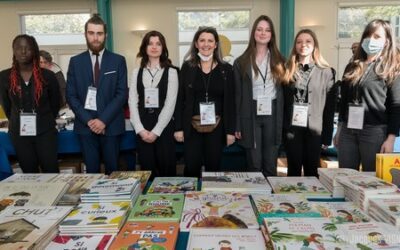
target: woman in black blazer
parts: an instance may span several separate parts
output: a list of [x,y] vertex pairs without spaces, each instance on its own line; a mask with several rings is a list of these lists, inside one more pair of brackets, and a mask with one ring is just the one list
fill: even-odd
[[[201,166],[205,166],[205,171],[218,171],[220,166],[223,148],[225,144],[229,146],[235,141],[234,134],[234,106],[232,66],[222,61],[220,49],[219,38],[216,29],[212,27],[202,27],[195,33],[190,50],[186,56],[186,60],[182,66],[179,79],[181,90],[179,90],[176,114],[176,126],[175,139],[180,142],[184,142],[184,154],[185,164],[184,175],[199,177],[201,172]],[[205,127],[211,127],[211,129],[206,131]]]
[[48,70],[40,68],[39,63],[40,59],[38,45],[34,37],[27,35],[19,35],[14,38],[12,45],[13,51],[13,63],[11,68],[0,72],[0,101],[9,120],[9,134],[14,147],[16,151],[19,164],[24,173],[36,173],[40,171],[39,166],[42,172],[54,173],[59,171],[57,157],[57,133],[55,119],[58,113],[60,106],[60,95],[58,83],[54,73]]
[[308,29],[303,29],[298,32],[295,38],[293,47],[287,63],[287,79],[289,83],[285,88],[284,134],[284,139],[288,165],[288,176],[300,176],[303,166],[304,176],[318,176],[317,170],[320,166],[320,157],[321,147],[325,148],[331,144],[333,129],[333,122],[337,92],[334,77],[334,71],[323,58],[320,52],[317,38],[314,32]]

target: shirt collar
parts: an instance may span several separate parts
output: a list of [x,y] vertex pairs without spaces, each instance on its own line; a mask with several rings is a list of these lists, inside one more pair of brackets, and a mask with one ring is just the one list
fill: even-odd
[[[99,53],[99,57],[103,57],[102,56],[105,50],[105,48],[103,48]],[[89,48],[89,52],[92,58],[93,55],[94,57],[93,50],[92,52]]]

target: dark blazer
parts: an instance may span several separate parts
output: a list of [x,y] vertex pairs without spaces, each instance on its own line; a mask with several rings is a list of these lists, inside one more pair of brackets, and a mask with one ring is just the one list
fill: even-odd
[[84,108],[85,101],[88,89],[94,82],[93,76],[92,64],[89,51],[87,51],[71,58],[67,75],[67,79],[66,98],[69,105],[75,114],[74,131],[78,134],[90,134],[92,130],[86,125],[89,120],[97,118],[101,120],[106,126],[105,135],[112,136],[124,133],[125,129],[124,112],[123,107],[127,100],[127,70],[125,58],[122,56],[105,50],[103,54],[100,69],[100,76],[99,83],[97,87],[97,111],[88,110]]
[[[254,148],[255,144],[255,122],[256,114],[253,103],[253,92],[252,69],[251,65],[248,65],[244,75],[242,73],[243,71],[236,59],[233,66],[234,70],[235,96],[236,114],[236,131],[242,133],[242,139],[237,142],[245,148]],[[284,103],[283,92],[281,83],[276,83],[276,128],[275,145],[280,145],[282,136],[283,111]]]
[[[185,62],[182,66],[179,76],[179,84],[180,84],[176,107],[174,116],[176,126],[175,130],[179,131],[183,130],[186,139],[190,136],[192,129],[191,120],[193,115],[194,99],[194,92],[192,84],[195,80],[197,68],[190,65],[189,62]],[[224,93],[222,121],[225,130],[225,134],[234,134],[234,96],[232,66],[227,63],[219,64],[220,69],[224,79]]]
[[[321,144],[330,145],[332,140],[333,126],[334,115],[337,95],[338,90],[335,81],[334,70],[330,68],[319,68],[316,64],[311,73],[308,88],[308,104],[309,108],[308,113],[308,128],[313,134],[321,136]],[[296,91],[294,82],[291,82],[289,85],[285,86],[285,100],[284,123],[285,134],[290,131],[293,112],[293,106],[295,99]]]
[[[46,69],[42,69],[42,73],[44,81],[42,95],[39,100],[39,106],[34,108],[37,115],[37,134],[39,135],[55,128],[56,123],[55,122],[60,106],[60,94],[57,80],[53,72]],[[19,135],[19,128],[20,100],[19,96],[10,93],[10,78],[11,69],[8,69],[0,72],[0,103],[3,107],[6,115],[9,120],[9,132],[16,135]],[[24,99],[24,105],[27,109],[31,109],[32,98],[33,91],[32,94],[27,94],[29,100]],[[32,86],[31,90],[34,91],[33,85],[34,87],[33,75],[29,81]],[[20,77],[20,85],[25,84]],[[25,112],[31,112],[31,110],[25,110]],[[25,96],[27,95],[21,94]]]

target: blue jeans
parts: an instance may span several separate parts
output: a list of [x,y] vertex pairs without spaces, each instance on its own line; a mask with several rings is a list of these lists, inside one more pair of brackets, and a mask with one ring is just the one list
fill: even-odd
[[338,153],[339,167],[344,168],[350,168],[358,170],[361,162],[362,166],[362,171],[376,171],[376,154],[380,152],[380,149],[387,136],[386,132],[388,127],[385,125],[364,125],[364,128],[360,130],[356,129],[348,129],[344,123],[339,136],[339,148]]

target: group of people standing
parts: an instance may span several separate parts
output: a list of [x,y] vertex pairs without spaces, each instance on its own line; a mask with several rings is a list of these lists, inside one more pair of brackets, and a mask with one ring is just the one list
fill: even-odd
[[[184,143],[184,176],[200,176],[202,166],[208,171],[219,171],[223,148],[236,142],[244,148],[247,161],[247,171],[260,171],[266,176],[277,176],[277,162],[279,147],[283,143],[287,155],[289,176],[300,176],[303,170],[305,176],[317,176],[317,169],[320,165],[320,151],[331,144],[334,124],[334,115],[338,92],[338,85],[335,81],[335,72],[322,57],[317,38],[314,32],[308,29],[300,30],[295,37],[293,47],[287,60],[279,53],[273,21],[263,14],[254,21],[246,51],[231,65],[223,61],[218,33],[214,27],[200,27],[194,35],[189,51],[180,70],[170,62],[165,37],[159,31],[150,31],[144,36],[137,56],[140,60],[140,67],[133,70],[129,85],[130,120],[137,134],[138,158],[142,170],[152,170],[155,176],[176,176],[175,141]],[[361,38],[360,46],[347,66],[340,87],[339,125],[334,140],[339,152],[339,166],[358,169],[360,161],[365,171],[374,171],[375,153],[393,151],[394,138],[398,135],[400,124],[400,57],[389,22],[376,19],[367,25]],[[99,16],[94,16],[87,23],[84,30],[89,50],[72,58],[69,65],[66,94],[68,103],[75,115],[74,131],[79,135],[88,172],[98,172],[102,154],[107,174],[118,168],[119,141],[124,129],[123,107],[127,97],[127,78],[125,58],[104,49],[106,26]],[[30,144],[34,153],[47,149],[36,142],[50,132],[54,135],[54,118],[59,107],[52,100],[58,100],[58,86],[52,82],[56,79],[46,70],[40,70],[37,66],[37,44],[31,36],[21,35],[13,41],[13,68],[0,73],[0,99],[10,121],[10,133],[19,158],[24,156],[19,149],[23,145]],[[37,130],[34,137],[24,136],[21,128],[25,113],[35,114],[38,128],[44,123],[48,125],[47,131]],[[43,171],[53,171],[45,161],[38,153],[38,161]],[[29,172],[35,169],[24,168],[20,160],[22,170]],[[45,117],[50,117],[51,122],[42,122]],[[25,51],[30,51],[29,57]]]

